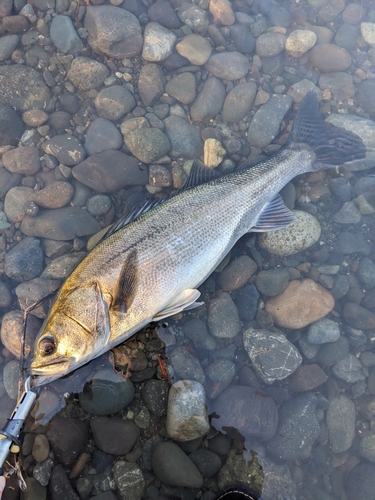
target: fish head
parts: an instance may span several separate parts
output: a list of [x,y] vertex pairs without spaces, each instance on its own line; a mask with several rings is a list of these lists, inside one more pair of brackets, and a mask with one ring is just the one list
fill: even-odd
[[59,294],[48,317],[42,327],[29,354],[26,368],[27,374],[32,376],[34,386],[45,384],[64,376],[90,361],[109,348],[108,341],[110,332],[108,306],[98,284],[94,284],[83,288],[78,288],[69,293]]

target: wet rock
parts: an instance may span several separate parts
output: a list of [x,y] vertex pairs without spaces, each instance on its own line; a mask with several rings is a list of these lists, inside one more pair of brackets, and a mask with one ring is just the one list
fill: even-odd
[[114,124],[110,121],[104,118],[97,118],[90,126],[87,132],[85,143],[85,149],[89,155],[100,153],[106,150],[113,150],[120,149],[123,143],[123,139],[121,134]]
[[63,181],[56,181],[39,191],[32,190],[33,192],[29,197],[29,201],[33,201],[39,206],[45,208],[60,208],[66,205],[71,199],[74,193],[74,189],[70,183]]
[[135,392],[134,385],[130,379],[124,379],[121,374],[112,372],[114,370],[99,370],[94,376],[91,381],[90,385],[86,385],[82,393],[79,394],[79,401],[82,408],[89,413],[95,415],[107,415],[118,412],[126,407],[133,400]]
[[326,22],[332,21],[334,19],[344,10],[345,6],[345,1],[343,0],[335,0],[337,1],[328,2],[324,2],[323,6],[319,9],[318,13],[321,18]]
[[250,328],[243,333],[244,346],[251,360],[252,366],[259,377],[267,384],[271,384],[276,380],[281,380],[289,376],[299,367],[302,362],[302,358],[297,349],[288,341],[284,335],[271,332],[264,329],[258,329]]
[[336,33],[335,37],[335,41],[337,45],[346,49],[349,53],[356,49],[356,41],[359,35],[359,31],[357,27],[349,24],[344,24],[339,27]]
[[97,220],[91,216],[88,212],[77,207],[65,207],[60,209],[46,210],[41,211],[37,217],[25,216],[21,224],[21,231],[28,236],[34,236],[58,240],[70,240],[75,238],[93,234],[100,231],[101,227]]
[[310,279],[306,279],[301,281],[291,281],[285,291],[281,294],[268,300],[266,304],[266,311],[272,315],[275,322],[279,325],[287,328],[296,329],[302,328],[313,322],[326,316],[334,307],[335,301],[332,295],[324,288]]
[[366,330],[375,328],[375,314],[353,302],[347,302],[344,307],[343,312],[343,316],[346,322],[347,323],[355,328],[362,329]]
[[333,221],[339,224],[357,224],[361,222],[361,213],[356,207],[353,202],[349,201],[344,204],[338,212],[332,217]]
[[223,291],[230,291],[235,290],[243,286],[251,277],[256,272],[257,268],[257,264],[249,257],[244,254],[233,261],[221,272],[217,281],[219,285]]
[[218,472],[222,465],[220,457],[216,454],[209,450],[199,449],[188,456],[198,469],[204,479],[215,476],[216,473]]
[[90,425],[96,446],[101,450],[107,453],[117,455],[123,455],[129,452],[134,446],[140,435],[140,430],[133,422],[115,417],[110,418],[103,416],[90,419]]
[[155,64],[148,64],[143,66],[139,74],[138,83],[138,90],[140,97],[142,101],[145,106],[152,106],[161,97],[164,92],[165,84],[165,79],[163,71],[159,65]]
[[28,175],[32,175],[36,173],[41,167],[39,157],[39,152],[37,148],[32,146],[28,147],[21,147],[13,149],[3,154],[2,158],[2,162],[5,168],[12,173],[16,173]]
[[0,146],[7,145],[16,145],[21,137],[24,131],[24,125],[22,121],[15,111],[9,106],[4,104],[0,104]]
[[363,255],[370,255],[370,249],[365,239],[361,233],[351,233],[343,231],[339,233],[335,244],[334,251],[336,253],[345,255],[357,253]]
[[251,145],[259,148],[263,148],[269,144],[279,133],[281,124],[284,117],[291,107],[293,102],[290,96],[274,94],[256,113],[249,126],[248,133],[248,139]]
[[256,439],[261,441],[270,439],[275,434],[278,420],[276,404],[272,398],[258,396],[255,389],[251,387],[238,385],[227,388],[215,401],[213,407],[214,412],[220,417],[211,420],[211,425],[220,431],[226,432],[229,437],[239,439],[241,434],[247,440]]
[[74,54],[80,51],[84,46],[69,16],[58,15],[53,18],[50,29],[50,34],[52,41],[60,53],[61,52],[67,54]]
[[222,113],[222,118],[223,122],[230,122],[237,123],[242,120],[251,109],[253,105],[256,94],[257,88],[255,83],[249,82],[250,83],[241,84],[234,87],[227,95],[224,102]]
[[241,322],[240,322],[237,309],[229,293],[224,292],[218,297],[210,301],[208,315],[208,324],[210,332],[214,337],[221,338],[233,338],[240,332],[241,328]]
[[215,168],[221,163],[227,152],[221,144],[221,142],[216,139],[212,138],[207,138],[204,143],[204,164],[209,168]]
[[90,187],[95,191],[99,193],[109,193],[134,184],[146,185],[148,181],[148,172],[139,168],[138,161],[134,158],[119,151],[113,150],[109,150],[91,156],[73,168],[72,173],[77,180]]
[[312,447],[319,435],[320,431],[320,427],[315,416],[315,411],[317,403],[316,396],[311,393],[306,393],[282,404],[279,410],[279,424],[276,435],[267,442],[266,446],[269,453],[279,459],[286,460],[292,460],[308,458],[311,453]]
[[306,365],[301,365],[291,376],[289,380],[289,389],[295,392],[301,392],[313,390],[326,382],[328,378],[324,371],[316,364],[310,364]]
[[354,356],[349,354],[344,358],[342,359],[331,368],[335,376],[349,383],[354,383],[360,381],[365,380],[365,376],[364,376],[361,362]]
[[212,55],[205,65],[206,69],[212,73],[215,76],[219,78],[232,81],[237,80],[245,76],[249,70],[249,61],[244,55],[236,51],[232,51],[230,52],[223,52]]
[[148,17],[153,21],[159,23],[169,29],[176,29],[180,28],[181,24],[170,2],[162,0],[158,0],[158,1],[151,5],[148,10]]
[[2,375],[2,381],[6,392],[11,399],[17,400],[18,394],[18,385],[20,377],[20,369],[19,362],[15,360],[7,362],[4,367]]
[[207,62],[211,55],[212,49],[210,44],[207,39],[202,36],[195,34],[190,34],[186,36],[176,45],[176,49],[179,54],[187,59],[191,64],[198,65],[203,65]]
[[301,30],[297,29],[297,30],[292,31],[286,40],[285,47],[286,52],[293,57],[298,58],[300,57],[313,47],[316,43],[317,37],[315,33],[309,30]]
[[27,487],[27,494],[23,494],[23,496],[24,500],[46,500],[47,496],[47,491],[45,487],[45,485],[41,485],[35,478],[27,477],[25,480]]
[[110,209],[112,205],[111,199],[105,195],[95,195],[87,200],[87,205],[86,207],[89,213],[95,217],[100,217],[106,214]]
[[10,189],[6,195],[4,202],[4,210],[6,214],[8,220],[12,222],[19,222],[25,216],[24,204],[28,201],[29,197],[34,191],[32,188],[20,186],[17,186]]
[[271,254],[287,256],[305,250],[313,245],[319,240],[321,232],[320,224],[314,216],[308,213],[297,210],[293,210],[294,215],[297,217],[297,221],[285,228],[274,232],[261,233],[258,237],[258,241],[260,246],[265,249]]
[[197,358],[190,354],[184,346],[179,346],[174,349],[170,356],[171,364],[178,376],[183,380],[195,380],[203,385],[205,382],[205,378],[204,373]]
[[284,291],[287,287],[289,282],[289,273],[287,269],[270,269],[272,270],[262,271],[257,275],[256,282],[256,286],[260,293],[270,297],[278,295]]
[[141,128],[132,132],[131,132],[124,137],[125,144],[132,154],[135,156],[141,161],[145,163],[152,163],[165,155],[170,149],[171,145],[166,135],[158,128]]
[[184,104],[189,104],[193,102],[195,98],[196,90],[196,82],[195,78],[193,74],[189,72],[185,72],[173,78],[167,83],[165,88],[165,92],[179,101]]
[[375,287],[375,266],[373,262],[368,257],[364,257],[360,262],[359,267],[357,273],[358,278],[361,284],[367,289],[371,289]]
[[40,245],[40,241],[35,238],[24,238],[21,242],[16,245],[6,254],[4,264],[4,270],[6,275],[16,281],[20,282],[27,281],[36,277],[39,276],[42,270],[44,261],[44,255]]
[[142,58],[147,61],[154,62],[159,62],[164,60],[172,53],[174,45],[177,39],[176,35],[174,33],[158,23],[151,22],[146,25],[144,33],[144,41],[142,54]]
[[221,111],[225,98],[225,89],[220,80],[214,77],[206,79],[202,90],[198,95],[195,101],[192,105],[190,109],[191,116],[194,121],[207,121],[212,118],[213,118]]
[[88,433],[87,428],[84,422],[80,420],[72,418],[68,418],[54,417],[49,424],[47,432],[47,436],[53,450],[60,462],[65,465],[70,465],[76,460],[85,447],[88,441]]
[[47,279],[51,279],[55,280],[67,278],[69,275],[83,258],[86,254],[86,252],[75,252],[75,253],[63,255],[54,259],[49,263],[41,274],[41,278]]
[[276,56],[281,53],[284,49],[286,41],[286,36],[280,33],[274,32],[269,32],[260,35],[256,41],[256,53],[261,57],[267,58]]
[[237,307],[239,315],[241,319],[247,321],[255,318],[256,313],[258,308],[258,303],[260,295],[257,289],[254,285],[247,285],[241,290],[241,294],[235,299],[235,303]]
[[334,73],[322,73],[319,78],[319,87],[323,90],[329,90],[334,97],[338,99],[344,99],[349,98],[354,96],[356,92],[354,85],[352,76],[346,73],[342,72],[338,72]]
[[234,24],[230,29],[231,37],[233,41],[234,45],[239,52],[245,54],[249,54],[253,53],[255,46],[255,40],[248,27],[240,24]]
[[313,66],[320,71],[330,73],[340,71],[344,71],[349,68],[352,62],[352,58],[347,50],[334,44],[326,43],[315,45],[310,54],[310,61]]
[[330,343],[334,342],[338,340],[340,336],[340,329],[338,323],[326,318],[322,318],[311,325],[308,330],[307,337],[307,342],[314,344],[321,344]]
[[50,140],[44,143],[44,150],[49,154],[53,155],[63,164],[67,166],[73,166],[84,160],[86,156],[86,152],[84,148],[78,139],[72,135],[66,134],[56,135]]
[[4,61],[8,59],[10,57],[17,46],[19,41],[19,36],[15,34],[11,34],[13,35],[7,35],[3,36],[0,40],[0,61]]
[[327,425],[331,449],[333,453],[341,453],[349,449],[351,446],[355,436],[355,429],[356,411],[354,403],[347,397],[343,394],[339,394],[330,400],[327,411]]
[[12,298],[10,290],[7,284],[0,282],[0,307],[3,308],[8,308],[12,301]]
[[228,386],[231,382],[235,374],[236,369],[235,364],[231,361],[227,359],[217,359],[206,368],[205,372],[206,380],[205,391],[208,398],[213,399],[217,398]]
[[33,109],[47,109],[50,102],[50,91],[44,82],[40,73],[29,67],[19,64],[15,65],[5,65],[0,68],[0,103],[13,107],[16,111],[24,112]]
[[[23,313],[19,310],[14,310],[4,314],[1,325],[1,342],[18,360],[21,356],[22,345],[23,339]],[[33,343],[42,323],[34,316],[30,315],[27,322],[26,327],[25,352],[27,355]]]
[[199,382],[186,380],[182,380],[173,384],[169,392],[167,420],[166,424],[168,433],[171,438],[178,441],[188,441],[202,437],[208,432],[210,427],[206,409],[205,394],[203,387]]
[[189,123],[184,119],[178,116],[170,116],[165,119],[165,132],[170,142],[171,146],[169,153],[170,156],[177,158],[194,159],[199,157],[203,152],[203,144],[201,139],[199,130],[193,125]]
[[49,487],[51,494],[52,500],[80,500],[80,498],[75,492],[64,470],[62,465],[58,465],[52,470],[51,477]]
[[360,442],[359,451],[360,455],[371,462],[375,462],[375,436],[373,435],[369,435],[363,437]]
[[3,1],[0,6],[0,18],[2,18],[11,14],[13,5],[13,0],[3,0]]
[[84,26],[88,31],[89,35],[87,40],[93,51],[100,55],[104,55],[118,59],[135,56],[141,52],[143,40],[141,29],[138,19],[130,12],[124,9],[109,5],[87,6],[84,22]]
[[166,416],[167,412],[168,398],[169,386],[168,382],[161,380],[151,379],[146,382],[142,390],[142,397],[147,408],[158,417]]
[[127,500],[131,498],[133,500],[140,500],[142,499],[146,484],[141,469],[135,463],[131,463],[124,461],[117,461],[113,468],[113,476],[117,489],[122,500]]
[[45,434],[38,434],[35,438],[32,449],[32,455],[34,459],[38,462],[44,462],[48,457],[50,449],[50,446],[47,438]]
[[87,91],[101,86],[109,75],[109,70],[105,65],[93,59],[85,57],[75,57],[73,60],[67,75],[67,77],[78,89]]
[[231,25],[235,22],[235,18],[231,3],[229,0],[210,0],[209,7],[209,11],[212,15],[216,24],[227,25]]
[[34,127],[39,126],[45,123],[48,119],[48,114],[41,110],[30,110],[22,114],[22,119],[25,123],[31,127]]
[[158,479],[164,483],[171,486],[177,486],[189,488],[201,488],[203,485],[203,479],[200,473],[194,464],[181,449],[175,444],[171,442],[164,442],[157,445],[153,455],[152,462],[154,472]]
[[302,101],[303,97],[310,91],[314,91],[317,96],[319,102],[321,100],[322,96],[321,90],[317,87],[314,83],[307,79],[304,79],[292,85],[290,89],[288,90],[287,94],[293,97],[294,101],[298,103]]
[[197,5],[183,2],[177,12],[178,16],[182,22],[186,24],[189,28],[198,33],[205,33],[209,25],[209,21],[207,12]]
[[350,472],[347,478],[346,483],[346,491],[348,496],[353,500],[363,500],[365,497],[370,499],[375,487],[375,465],[369,463],[363,462],[359,462]]
[[133,95],[125,87],[118,85],[114,85],[100,91],[95,100],[96,109],[100,117],[115,121],[120,119],[126,114],[132,111],[136,105]]

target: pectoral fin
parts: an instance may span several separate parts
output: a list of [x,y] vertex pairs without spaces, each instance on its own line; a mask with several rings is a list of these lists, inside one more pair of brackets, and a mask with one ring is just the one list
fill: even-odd
[[196,302],[200,295],[201,295],[199,291],[195,289],[186,289],[179,295],[172,300],[164,309],[160,311],[153,317],[152,321],[158,321],[162,319],[173,315],[185,310],[194,309],[192,308],[198,307],[204,303],[200,302]]
[[125,313],[128,311],[134,299],[137,287],[138,279],[138,262],[136,250],[133,250],[127,254],[125,261],[122,267],[118,283],[117,291],[112,305],[112,309]]
[[265,206],[258,219],[255,225],[249,231],[256,232],[264,232],[276,230],[281,229],[286,227],[297,220],[296,216],[286,207],[280,195],[279,194]]

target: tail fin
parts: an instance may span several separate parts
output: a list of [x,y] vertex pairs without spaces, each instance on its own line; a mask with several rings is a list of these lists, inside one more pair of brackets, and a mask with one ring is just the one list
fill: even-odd
[[366,157],[366,147],[359,136],[349,131],[326,122],[320,112],[317,98],[314,92],[308,92],[301,103],[296,116],[291,136],[291,141],[297,143],[307,143],[313,148],[316,155],[316,163],[323,165],[341,165],[350,161],[362,159]]

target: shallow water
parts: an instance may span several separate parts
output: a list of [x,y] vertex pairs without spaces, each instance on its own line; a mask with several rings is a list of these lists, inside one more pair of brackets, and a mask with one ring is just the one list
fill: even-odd
[[[205,305],[146,328],[128,341],[65,378],[41,388],[38,401],[26,424],[20,458],[29,488],[21,495],[14,474],[2,499],[84,498],[147,500],[171,498],[213,500],[218,492],[233,484],[246,483],[264,500],[374,500],[375,442],[373,427],[375,411],[375,304],[374,159],[359,164],[297,177],[282,192],[287,206],[302,211],[301,232],[274,233],[275,242],[250,234],[243,237],[200,289]],[[168,31],[151,35],[151,46],[142,58],[137,48],[119,58],[108,50],[105,57],[90,50],[92,26],[84,21],[86,2],[32,0],[35,9],[21,11],[31,24],[23,27],[21,19],[8,20],[1,39],[5,80],[0,81],[0,102],[12,105],[23,118],[23,126],[11,115],[12,134],[2,142],[1,194],[4,198],[1,245],[2,286],[0,295],[2,317],[53,290],[82,256],[89,236],[107,225],[150,193],[161,197],[184,184],[186,160],[202,155],[205,140],[206,163],[215,162],[223,174],[239,167],[248,158],[254,163],[280,149],[290,132],[296,102],[311,88],[319,94],[321,110],[332,122],[358,132],[369,147],[374,147],[373,61],[375,41],[375,7],[372,1],[269,1],[195,2],[196,13],[173,1],[157,4],[125,1],[122,7],[136,14],[143,32],[150,19],[166,26]],[[6,328],[3,320],[0,367],[0,426],[7,420],[15,404],[18,374],[16,359],[5,339],[19,334],[19,324]],[[32,93],[40,84],[33,81],[22,104],[11,87],[19,88],[8,69],[24,63],[40,72],[52,93],[43,105]],[[20,135],[22,146],[36,147],[43,163],[22,160],[11,176],[13,162],[4,157],[9,145],[17,146]],[[105,97],[98,98],[99,91],[117,84],[136,97],[122,96],[123,113],[116,117],[117,104],[108,111]],[[68,74],[71,63],[81,55],[105,64],[95,74],[96,84],[79,81],[89,69],[83,66]],[[156,38],[162,36],[159,51],[184,41],[178,52],[191,58],[188,62],[178,59],[176,48],[166,64],[152,56]],[[141,139],[154,141],[149,149],[136,136],[124,143],[134,129],[145,127],[145,119],[153,130],[165,130],[165,137]],[[168,400],[172,383],[184,384],[190,406],[179,401],[180,421]],[[49,30],[55,14],[68,14],[81,37],[78,41],[66,25],[62,35]],[[64,206],[91,215],[72,231],[62,224]],[[73,166],[102,149],[112,151],[111,156],[89,165],[97,175],[91,180],[87,165],[82,171]],[[67,132],[77,138],[74,162],[65,137],[61,152],[46,142]],[[35,238],[24,251],[29,261],[4,259],[26,235]],[[208,39],[213,54],[245,54],[246,58],[205,64]],[[44,210],[50,213],[52,225],[38,234],[32,223]],[[255,85],[237,100],[223,101],[230,91],[244,83]],[[17,14],[24,7],[21,0],[0,8],[0,16]],[[42,275],[47,285],[21,291],[17,286]],[[155,63],[142,88],[139,72],[147,61]],[[191,34],[201,34],[198,53],[191,57]],[[25,110],[44,109],[48,117],[21,115]],[[167,121],[169,115],[193,124],[200,134],[178,121]],[[18,80],[21,95],[32,74]],[[49,192],[42,191],[56,180],[65,184]],[[201,417],[190,426],[191,408]],[[34,318],[30,331],[36,333],[41,321]],[[63,48],[66,39],[82,52]],[[116,157],[118,148],[135,160]],[[47,305],[35,315],[42,320],[48,310]],[[178,75],[193,75],[182,80],[171,82]],[[284,251],[290,244],[296,245],[297,252]],[[165,138],[173,144],[165,152]],[[110,121],[96,123],[97,115]],[[126,179],[120,174],[125,161]],[[20,23],[19,33],[10,23]],[[232,124],[231,111],[238,119]]]

